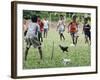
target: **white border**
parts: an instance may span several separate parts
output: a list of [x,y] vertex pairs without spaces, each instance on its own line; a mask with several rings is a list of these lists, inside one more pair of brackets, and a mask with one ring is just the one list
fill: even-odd
[[[52,74],[56,74],[71,73],[77,73],[82,72],[80,73],[85,72],[89,72],[93,71],[92,72],[96,70],[95,63],[96,65],[95,61],[96,63],[95,59],[96,61],[95,57],[96,59],[96,44],[95,46],[96,42],[96,35],[95,37],[96,31],[96,21],[95,23],[96,15],[96,11],[95,9],[87,8],[82,8],[66,7],[54,6],[38,5],[33,5],[21,4],[17,4],[17,76],[24,76],[39,75]],[[22,57],[22,53],[20,52],[23,52],[22,47],[23,46],[22,43],[22,30],[21,25],[22,27],[22,22],[23,10],[33,10],[46,11],[50,11],[65,12],[78,12],[87,13],[91,13],[91,33],[92,31],[91,36],[92,34],[91,41],[92,41],[91,44],[91,66],[79,67],[62,68],[57,68],[41,69],[25,70],[23,70],[23,66],[22,63],[23,65]]]

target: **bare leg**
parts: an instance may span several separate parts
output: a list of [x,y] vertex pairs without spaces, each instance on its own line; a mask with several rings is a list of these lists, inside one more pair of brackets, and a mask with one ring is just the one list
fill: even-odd
[[86,34],[85,37],[85,43],[88,43],[88,38]]
[[41,33],[41,42],[43,42],[42,31]]
[[75,37],[73,33],[72,33],[71,35],[73,43],[74,45],[75,43],[74,39]]
[[89,39],[91,45],[91,32],[89,32]]
[[78,39],[78,37],[80,36],[75,36],[76,39],[75,44],[76,46]]
[[41,35],[40,31],[39,33],[38,31],[38,39],[40,42]]
[[62,36],[60,32],[59,36],[60,34],[60,40],[62,40]]
[[39,52],[40,56],[40,59],[42,59],[42,51],[41,47],[38,47]]
[[62,36],[65,41],[65,38],[62,32],[61,34]]
[[47,39],[47,34],[48,32],[46,30],[46,37]]
[[25,53],[25,62],[27,60],[27,56],[28,54],[29,48],[26,48]]
[[30,46],[31,46],[30,39],[26,39],[27,47],[26,45],[25,54],[25,62],[27,59],[27,57]]

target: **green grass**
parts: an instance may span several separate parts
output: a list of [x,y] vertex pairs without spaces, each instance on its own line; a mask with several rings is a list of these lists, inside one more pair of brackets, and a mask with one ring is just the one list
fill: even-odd
[[[90,45],[86,44],[85,45],[84,37],[84,33],[83,35],[80,29],[78,43],[76,47],[73,47],[69,45],[72,43],[71,37],[69,33],[68,34],[66,30],[64,33],[64,35],[66,39],[65,41],[60,41],[58,33],[56,30],[57,29],[50,29],[48,33],[48,37],[46,38],[44,38],[44,40],[42,44],[43,56],[43,60],[40,60],[40,59],[39,55],[40,56],[37,49],[32,47],[30,49],[28,53],[27,60],[26,62],[24,59],[24,52],[23,55],[23,68],[25,69],[29,69],[44,68],[48,68],[63,67],[74,67],[83,66],[87,66],[91,65],[91,58]],[[69,47],[69,52],[65,52],[63,53],[60,49],[58,45],[60,44],[65,45]],[[64,66],[62,59],[64,58],[71,59],[71,62],[65,65]],[[54,51],[53,58],[51,61],[52,50],[53,42],[54,40]]]

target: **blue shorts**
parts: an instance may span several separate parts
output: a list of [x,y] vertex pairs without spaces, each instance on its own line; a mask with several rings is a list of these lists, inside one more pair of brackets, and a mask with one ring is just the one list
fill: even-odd
[[64,30],[59,30],[59,34],[64,32]]
[[45,27],[44,32],[48,32],[48,28],[46,28]]
[[84,34],[90,38],[91,36],[91,35],[90,31],[85,31]]

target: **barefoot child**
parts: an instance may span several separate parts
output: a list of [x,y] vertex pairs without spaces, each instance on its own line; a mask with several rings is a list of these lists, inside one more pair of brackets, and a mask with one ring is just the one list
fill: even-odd
[[33,45],[35,47],[33,48],[38,48],[39,53],[40,55],[40,59],[42,59],[42,53],[41,44],[38,39],[38,38],[39,25],[37,23],[37,16],[33,15],[35,16],[32,16],[31,21],[32,21],[29,25],[28,30],[26,36],[26,44],[27,42],[25,53],[25,60],[27,60],[27,56],[30,46]]
[[46,17],[45,17],[43,22],[44,26],[44,39],[46,37],[47,39],[47,36],[49,28],[49,23]]
[[65,40],[65,38],[63,34],[65,30],[65,24],[63,15],[60,15],[60,20],[58,21],[57,28],[58,32],[59,30],[60,40],[64,39],[62,40]]
[[[83,30],[85,37],[85,43],[89,43],[90,40],[91,43],[91,32],[90,31],[91,27],[88,22],[88,18],[85,18],[84,21]],[[89,41],[88,40],[89,38]]]
[[72,18],[72,22],[69,23],[68,28],[68,33],[69,31],[72,38],[73,44],[74,45],[78,44],[77,43],[78,37],[77,33],[78,31],[78,23],[76,21],[77,16],[75,14]]
[[42,33],[44,29],[44,25],[40,18],[40,16],[38,16],[38,18],[37,22],[40,28],[40,31],[38,31],[38,38],[40,42],[44,42],[43,41]]

